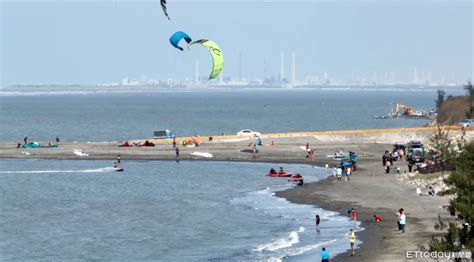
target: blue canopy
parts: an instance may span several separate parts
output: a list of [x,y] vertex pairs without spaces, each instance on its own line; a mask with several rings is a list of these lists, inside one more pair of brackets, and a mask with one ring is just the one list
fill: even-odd
[[172,46],[182,51],[184,51],[184,49],[182,47],[178,46],[179,42],[184,39],[188,44],[192,42],[192,38],[186,33],[181,31],[177,31],[179,32],[176,32],[171,36],[169,40]]

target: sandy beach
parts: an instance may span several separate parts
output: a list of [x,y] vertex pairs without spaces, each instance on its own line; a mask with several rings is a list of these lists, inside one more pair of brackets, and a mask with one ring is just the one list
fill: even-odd
[[[253,140],[247,138],[225,137],[216,138],[211,142],[205,141],[198,147],[181,147],[180,159],[190,160],[194,159],[218,161],[233,161],[289,163],[301,163],[320,166],[327,164],[332,167],[338,161],[332,161],[329,156],[340,150],[357,152],[359,157],[357,170],[349,181],[337,181],[330,177],[325,180],[276,194],[296,203],[311,204],[344,214],[349,206],[358,209],[361,226],[366,229],[356,236],[364,242],[356,252],[356,256],[351,258],[349,253],[338,255],[336,260],[367,261],[404,261],[406,250],[419,250],[418,245],[426,244],[435,232],[433,227],[439,216],[444,217],[450,216],[442,206],[447,204],[448,199],[442,197],[416,196],[414,186],[400,181],[399,174],[385,174],[381,161],[381,154],[395,142],[407,142],[414,139],[426,142],[435,129],[431,128],[421,129],[411,130],[404,129],[369,132],[356,131],[352,132],[320,134],[316,133],[284,135],[262,135],[264,146],[258,146],[259,152],[254,158],[249,145]],[[121,142],[61,142],[58,148],[16,149],[16,142],[0,142],[0,158],[82,159],[110,159],[111,163],[119,153],[123,160],[176,160],[175,152],[169,141],[155,141],[156,147],[132,147],[128,148],[118,147]],[[407,225],[405,235],[397,231],[395,211],[403,207],[407,214]],[[315,150],[316,156],[313,161],[307,159],[304,147],[307,142]],[[370,222],[374,213],[382,216],[383,221],[379,223]],[[402,175],[407,169],[406,162],[400,161],[394,166],[400,166]],[[72,152],[76,149],[82,150],[90,156],[78,156]],[[459,136],[461,131],[455,128],[450,128],[451,136]],[[212,159],[193,154],[197,152],[212,154]],[[474,132],[468,129],[466,139],[472,139]],[[324,231],[324,220],[320,229]]]

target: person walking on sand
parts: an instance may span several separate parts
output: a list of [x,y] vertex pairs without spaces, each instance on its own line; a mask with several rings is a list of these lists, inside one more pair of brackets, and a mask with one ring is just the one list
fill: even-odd
[[253,154],[252,158],[255,158],[257,153],[258,153],[257,146],[257,144],[255,143],[253,143]]
[[320,254],[321,260],[321,262],[329,262],[331,258],[330,255],[330,254],[326,249],[325,247],[322,247],[322,250]]
[[309,141],[306,145],[306,150],[308,151],[310,147],[309,146]]
[[354,256],[355,254],[355,246],[356,236],[354,231],[352,230],[354,229],[350,229],[349,236],[349,240],[351,248],[351,256]]
[[177,145],[175,149],[176,157],[177,158],[181,157],[180,156],[179,152],[180,154],[179,148]]
[[316,228],[317,232],[321,231],[320,230],[320,221],[321,223],[320,218],[320,216],[318,214],[315,216]]
[[177,148],[176,147],[176,143],[177,145],[176,140],[176,139],[177,138],[173,137],[172,144],[173,149]]
[[391,165],[391,161],[386,161],[386,174],[389,174]]

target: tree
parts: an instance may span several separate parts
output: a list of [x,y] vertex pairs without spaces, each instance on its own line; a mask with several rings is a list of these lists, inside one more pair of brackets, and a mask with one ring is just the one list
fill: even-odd
[[[449,137],[449,130],[445,131],[438,125],[438,131],[429,138],[430,146],[431,147],[428,152],[428,157],[433,160],[444,169],[451,169],[453,163],[456,156],[456,145]],[[459,143],[457,146],[460,147]]]
[[455,194],[455,200],[457,209],[464,217],[469,229],[469,233],[467,235],[467,244],[470,249],[474,251],[474,230],[473,226],[474,218],[474,141],[464,146],[463,151],[455,161],[455,169],[445,181],[452,189]]
[[473,118],[474,116],[474,89],[471,82],[468,82],[464,87],[464,88],[466,91],[470,101],[470,105],[469,110],[466,116],[468,117],[466,118]]
[[445,91],[441,90],[437,90],[437,97],[436,104],[436,108],[438,111],[445,100]]

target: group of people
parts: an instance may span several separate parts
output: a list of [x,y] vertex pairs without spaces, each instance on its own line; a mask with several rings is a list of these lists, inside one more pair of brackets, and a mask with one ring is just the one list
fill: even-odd
[[355,166],[351,164],[347,165],[344,165],[342,164],[338,166],[334,165],[332,169],[333,178],[334,176],[337,180],[342,181],[343,173],[344,175],[344,180],[346,181],[350,180],[350,177],[355,169]]
[[[433,196],[437,195],[436,194],[436,192],[432,186],[429,186],[428,189],[428,195]],[[417,185],[416,190],[416,194],[417,196],[421,196],[423,195],[421,190],[420,185]]]
[[[28,135],[25,135],[23,139],[23,145],[25,145],[25,147],[28,143]],[[60,140],[59,136],[56,136],[55,141],[56,141],[56,145],[58,145],[60,141]],[[17,148],[20,148],[22,145],[19,141],[17,144]],[[50,143],[49,141],[48,146],[52,146],[53,145],[51,141]]]
[[[354,230],[350,228],[348,236],[349,242],[351,249],[351,256],[354,256],[355,254],[355,248],[356,248],[355,244],[356,240],[356,236]],[[328,250],[324,247],[322,247],[322,250],[320,254],[321,260],[321,262],[327,262],[331,261],[331,256]],[[318,233],[320,230],[320,224],[321,220],[319,215],[318,214],[315,216],[316,224],[316,229]]]
[[278,173],[277,172],[274,168],[271,168],[269,172],[270,174],[280,174],[281,175],[286,174],[286,173],[283,167],[279,167],[279,169]]
[[[348,236],[351,249],[351,256],[355,256],[355,248],[356,236],[354,231],[352,230],[354,229],[350,229]],[[324,247],[322,247],[322,250],[320,254],[321,260],[321,262],[327,262],[331,261],[331,256],[327,249]]]

